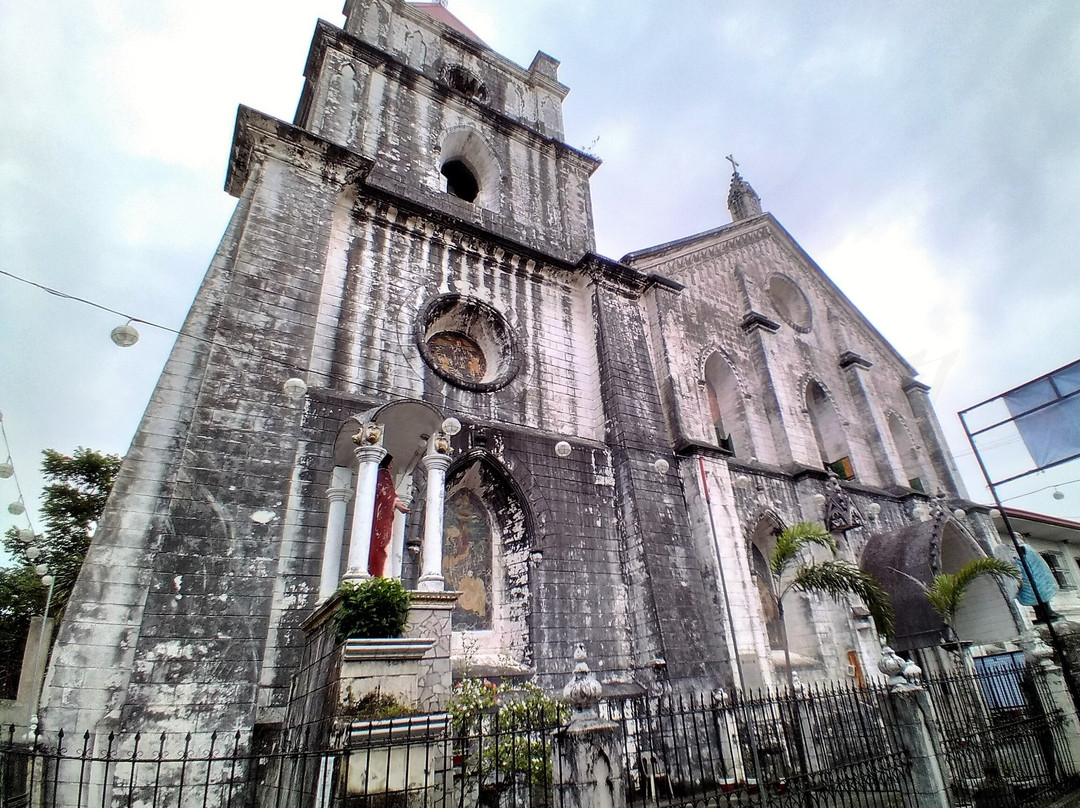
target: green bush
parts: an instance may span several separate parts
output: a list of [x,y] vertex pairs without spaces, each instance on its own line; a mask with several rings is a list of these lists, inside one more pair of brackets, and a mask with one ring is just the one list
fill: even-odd
[[357,584],[349,582],[342,583],[338,591],[341,601],[333,619],[338,640],[343,641],[350,638],[368,639],[373,638],[393,638],[402,636],[406,625],[411,596],[398,579],[386,578],[372,578]]
[[392,719],[416,715],[420,712],[413,706],[401,702],[392,694],[383,694],[379,689],[360,697],[356,702],[350,701],[346,702],[344,713],[355,720],[371,720]]

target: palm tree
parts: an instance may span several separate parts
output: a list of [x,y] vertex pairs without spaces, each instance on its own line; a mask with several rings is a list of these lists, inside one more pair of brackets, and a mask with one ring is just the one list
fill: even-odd
[[815,561],[806,559],[807,551],[814,545],[827,548],[833,556],[837,550],[836,540],[822,525],[810,522],[798,522],[780,532],[768,560],[769,569],[772,580],[772,595],[783,634],[786,676],[791,702],[793,731],[801,769],[804,775],[808,770],[798,696],[795,691],[789,641],[784,612],[784,599],[791,591],[827,593],[835,599],[845,594],[856,594],[863,600],[880,634],[891,636],[894,628],[894,615],[886,593],[872,576],[849,563],[835,560]]
[[938,574],[928,586],[921,584],[932,607],[945,624],[949,642],[959,643],[960,639],[955,630],[955,620],[956,614],[964,599],[970,586],[979,578],[985,575],[998,575],[1020,580],[1021,574],[1019,569],[1012,563],[993,557],[979,557],[967,562],[954,574]]
[[814,545],[827,548],[834,556],[837,550],[836,540],[822,525],[811,522],[798,522],[784,529],[777,537],[768,562],[773,585],[772,592],[783,633],[786,674],[790,691],[795,691],[787,630],[784,618],[784,597],[792,591],[825,593],[836,599],[845,594],[854,594],[862,599],[875,623],[878,633],[891,638],[894,628],[894,615],[886,593],[872,576],[849,563],[835,560],[804,561],[804,553]]

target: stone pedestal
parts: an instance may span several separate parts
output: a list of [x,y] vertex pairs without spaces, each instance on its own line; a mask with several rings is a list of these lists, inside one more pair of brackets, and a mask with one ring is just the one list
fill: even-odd
[[559,796],[556,803],[564,808],[623,808],[626,804],[622,731],[619,724],[599,718],[598,704],[602,688],[587,666],[584,646],[580,644],[575,649],[576,664],[573,677],[563,690],[563,698],[572,705],[573,712],[569,726],[554,733],[553,774]]

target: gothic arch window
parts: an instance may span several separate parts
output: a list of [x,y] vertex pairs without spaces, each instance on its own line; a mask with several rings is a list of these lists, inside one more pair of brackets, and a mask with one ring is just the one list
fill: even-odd
[[737,379],[727,360],[718,352],[713,352],[707,360],[704,367],[705,385],[709,410],[708,417],[719,447],[730,454],[747,457],[753,454],[740,390]]
[[916,490],[925,491],[925,485],[926,481],[922,479],[920,465],[914,443],[905,425],[895,413],[889,413],[886,418],[891,437],[901,463],[902,480],[910,487]]
[[853,479],[855,475],[851,460],[846,437],[836,407],[822,385],[816,381],[812,380],[807,383],[805,391],[805,405],[811,424],[821,461],[824,467],[833,471],[842,479]]
[[529,583],[528,557],[529,533],[525,509],[515,487],[502,469],[483,454],[465,457],[449,470],[444,522],[444,559],[443,568],[447,589],[462,592],[452,617],[456,654],[462,654],[467,641],[473,652],[489,664],[503,657],[523,666],[528,660],[528,630],[524,619]]
[[439,170],[443,178],[443,190],[449,194],[470,203],[492,210],[498,209],[502,171],[494,150],[479,133],[468,127],[459,127],[448,132],[441,143]]

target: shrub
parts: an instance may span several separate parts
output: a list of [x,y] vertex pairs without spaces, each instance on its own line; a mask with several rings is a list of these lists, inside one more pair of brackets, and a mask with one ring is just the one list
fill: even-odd
[[346,702],[344,710],[345,714],[356,720],[370,720],[391,719],[416,715],[419,711],[415,707],[401,702],[393,694],[384,694],[378,689],[360,697],[356,702],[350,701]]
[[402,636],[407,620],[411,596],[398,579],[384,578],[372,578],[356,584],[349,582],[342,583],[338,591],[341,601],[333,619],[338,640],[343,641],[350,638],[393,638]]

